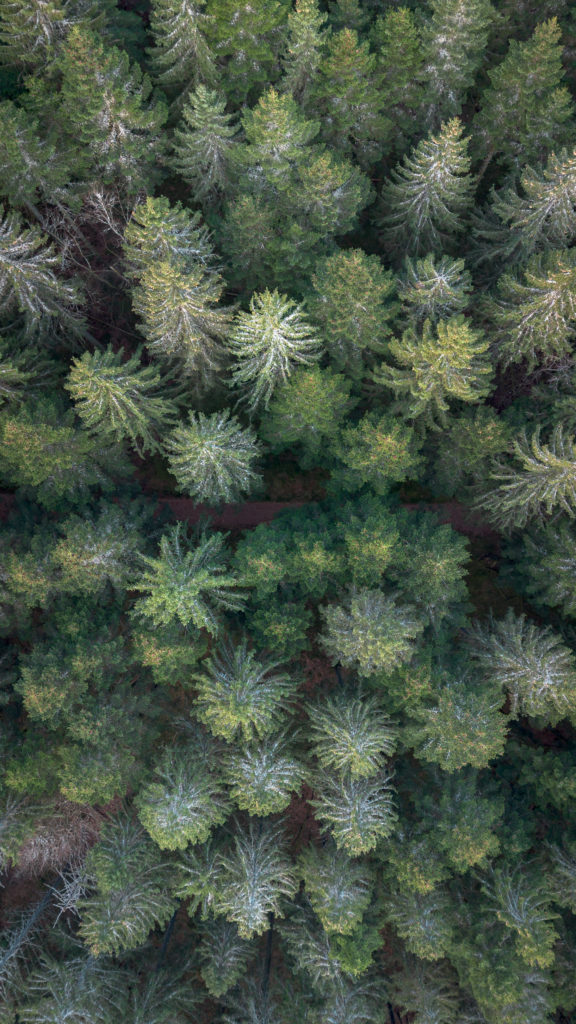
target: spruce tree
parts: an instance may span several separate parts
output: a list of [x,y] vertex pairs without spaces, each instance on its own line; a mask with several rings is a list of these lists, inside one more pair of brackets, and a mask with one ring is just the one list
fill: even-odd
[[165,442],[170,468],[176,479],[180,488],[198,501],[214,505],[223,502],[236,502],[259,485],[260,478],[252,466],[260,455],[260,447],[253,432],[248,428],[242,428],[236,417],[231,417],[229,410],[207,416],[202,413],[189,413],[189,424],[177,427]]
[[210,14],[205,11],[205,0],[153,0],[150,18],[150,26],[154,42],[151,52],[151,69],[158,84],[169,93],[176,94],[176,98],[199,83],[212,84],[217,75],[213,55],[206,40],[206,30],[211,21]]
[[0,60],[3,64],[24,66],[30,68],[42,68],[49,62],[66,31],[66,4],[55,0],[9,0],[4,0],[0,6]]
[[74,515],[59,524],[60,537],[50,551],[50,561],[59,574],[58,588],[69,594],[90,594],[111,586],[120,593],[127,588],[133,576],[138,554],[144,543],[141,531],[142,519],[135,511],[129,514],[123,506],[101,501],[98,507],[85,512],[82,516]]
[[28,116],[26,112],[8,99],[0,103],[0,194],[7,199],[12,206],[22,206],[29,209],[38,198],[57,203],[69,199],[69,184],[71,173],[65,153],[60,152],[54,144],[42,137],[38,124]]
[[464,312],[471,300],[471,276],[465,268],[464,260],[442,256],[437,261],[434,255],[430,254],[420,259],[414,260],[406,258],[402,275],[398,284],[398,294],[406,313],[411,320],[419,324],[428,319],[434,323],[440,320],[447,320]]
[[229,794],[240,810],[245,810],[251,815],[262,817],[283,811],[288,805],[294,792],[299,792],[305,773],[304,766],[295,756],[284,735],[262,737],[257,745],[245,743],[241,748],[231,751],[226,760],[225,773],[230,787]]
[[296,0],[293,10],[287,16],[287,40],[283,59],[284,75],[280,84],[282,91],[290,92],[299,103],[306,106],[317,75],[328,32],[324,27],[328,16],[319,10],[317,0]]
[[210,0],[210,21],[207,25],[207,39],[216,58],[221,63],[223,84],[226,90],[238,104],[245,104],[249,94],[278,76],[278,56],[290,6],[286,0],[271,0],[265,5],[254,5],[237,0]]
[[354,426],[346,427],[341,433],[341,437],[334,449],[345,468],[334,473],[333,477],[344,489],[354,491],[368,483],[377,494],[386,494],[393,484],[414,476],[421,462],[412,430],[390,415],[379,416],[375,413],[368,413]]
[[360,693],[356,697],[341,696],[324,700],[322,704],[310,710],[310,728],[313,752],[323,767],[349,773],[354,777],[372,777],[383,767],[385,757],[393,753],[395,745],[395,733],[390,721],[383,712],[378,700]]
[[348,774],[336,775],[321,770],[315,781],[316,798],[312,802],[320,822],[330,829],[338,850],[343,850],[352,857],[367,853],[374,849],[379,841],[392,833],[395,827],[397,816],[393,802],[393,791],[390,785],[391,776],[383,772],[369,778],[355,778]]
[[505,864],[489,872],[482,881],[482,890],[488,899],[492,913],[515,935],[516,950],[529,967],[542,968],[550,967],[554,960],[553,948],[559,936],[551,923],[558,915],[551,906],[551,895],[546,885],[531,872],[522,872],[518,867]]
[[188,96],[183,108],[181,125],[175,129],[173,146],[174,154],[171,163],[174,169],[192,189],[194,199],[200,203],[212,203],[227,191],[230,180],[230,166],[236,147],[235,138],[237,131],[232,115],[225,113],[226,101],[219,93],[200,84]]
[[172,204],[163,196],[155,197],[147,196],[145,200],[135,205],[125,229],[123,248],[127,272],[131,278],[139,279],[150,266],[157,262],[169,262],[184,271],[192,271],[200,265],[208,271],[214,269],[214,255],[209,232],[202,222],[200,214],[183,207],[179,202]]
[[566,521],[549,524],[545,529],[523,536],[524,554],[519,560],[519,565],[529,579],[526,589],[532,601],[554,607],[561,607],[563,615],[573,619],[576,615],[576,536]]
[[368,676],[380,671],[390,671],[401,663],[410,659],[414,651],[414,643],[424,626],[411,607],[397,604],[394,599],[378,590],[359,589],[351,591],[343,605],[332,605],[325,608],[323,614],[327,629],[321,639],[325,649],[334,662],[357,668],[361,675]]
[[433,960],[442,959],[450,950],[454,936],[454,924],[450,914],[450,905],[446,894],[438,888],[429,893],[419,894],[412,892],[393,892],[387,895],[385,905],[385,916],[397,933],[404,941],[409,952],[424,960]]
[[568,89],[563,85],[562,50],[560,42],[561,29],[555,17],[536,26],[532,36],[526,41],[511,40],[508,52],[504,60],[489,72],[490,84],[482,96],[482,107],[473,124],[474,149],[478,159],[483,159],[485,167],[494,155],[507,165],[519,169],[526,164],[541,161],[554,146],[564,143],[568,134],[568,121],[573,115],[573,106]]
[[237,361],[233,369],[232,379],[234,386],[242,388],[249,410],[253,411],[260,405],[267,407],[277,385],[286,383],[295,365],[312,363],[320,357],[320,344],[302,315],[300,307],[285,295],[267,291],[252,296],[248,312],[239,311],[226,343]]
[[315,366],[296,369],[285,384],[278,387],[272,396],[268,410],[264,413],[258,432],[273,452],[296,446],[303,451],[300,462],[303,467],[308,467],[320,459],[324,445],[334,442],[342,422],[353,403],[350,396],[351,382],[342,374]]
[[422,79],[425,57],[421,26],[414,11],[405,6],[395,8],[387,8],[384,13],[378,15],[371,29],[371,40],[377,56],[377,77],[381,98],[381,108],[394,126],[394,134],[388,143],[395,154],[402,155],[416,131],[415,118],[424,98]]
[[408,419],[423,417],[430,424],[448,425],[447,414],[450,400],[476,404],[488,394],[492,370],[486,356],[490,341],[481,332],[471,327],[468,320],[462,316],[456,316],[447,321],[440,321],[435,329],[429,319],[423,323],[421,334],[412,327],[402,335],[402,341],[394,339],[389,345],[389,352],[401,367],[383,364],[373,375],[376,382],[390,388],[398,398],[397,406]]
[[200,941],[198,952],[201,963],[200,971],[209,993],[218,999],[242,978],[245,972],[247,965],[254,953],[252,944],[239,936],[237,927],[224,919],[210,917],[202,924]]
[[278,671],[279,663],[266,658],[258,658],[249,647],[245,637],[235,644],[226,641],[215,651],[194,676],[197,694],[193,712],[215,735],[231,741],[240,735],[247,742],[275,731],[282,722],[297,687],[297,682],[285,671]]
[[351,860],[348,856],[331,843],[327,843],[321,847],[311,845],[305,848],[298,860],[298,868],[304,880],[306,893],[316,914],[327,932],[345,935],[354,931],[360,923],[371,898],[372,880],[370,870],[360,862]]
[[192,623],[197,630],[205,629],[213,635],[218,633],[220,626],[218,613],[222,610],[241,610],[244,599],[237,589],[237,578],[226,568],[225,539],[222,533],[200,534],[194,547],[190,547],[181,523],[162,534],[158,558],[142,557],[147,568],[135,582],[135,589],[146,594],[137,604],[137,612],[157,625],[169,624],[175,618],[185,627]]
[[397,252],[406,255],[418,255],[422,253],[449,251],[464,228],[465,218],[471,207],[473,182],[470,172],[470,159],[467,154],[468,139],[462,138],[463,124],[457,117],[442,124],[438,134],[422,140],[410,156],[406,156],[384,184],[382,192],[384,237]]
[[66,387],[74,401],[76,411],[88,431],[98,438],[120,442],[127,440],[139,454],[160,450],[162,434],[174,423],[177,415],[177,406],[166,394],[166,380],[154,366],[142,366],[140,348],[124,361],[121,352],[116,352],[109,346],[103,351],[87,352],[73,360]]
[[423,46],[425,55],[425,63],[422,75],[426,88],[426,120],[434,129],[444,119],[459,115],[468,90],[472,85],[485,53],[489,32],[495,20],[496,12],[490,0],[430,0],[431,16],[424,28]]

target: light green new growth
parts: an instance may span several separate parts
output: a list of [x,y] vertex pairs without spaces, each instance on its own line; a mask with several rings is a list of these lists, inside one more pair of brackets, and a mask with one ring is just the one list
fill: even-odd
[[377,699],[361,695],[355,698],[347,697],[328,698],[314,708],[310,717],[310,727],[312,738],[312,750],[322,766],[342,772],[349,772],[354,777],[369,777],[375,775],[383,766],[384,760],[393,753],[395,746],[395,732],[388,718],[383,712]]

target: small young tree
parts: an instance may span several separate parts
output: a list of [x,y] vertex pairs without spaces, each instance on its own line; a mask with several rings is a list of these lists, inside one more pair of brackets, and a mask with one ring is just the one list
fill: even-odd
[[376,382],[393,390],[398,397],[398,404],[407,418],[425,417],[428,423],[446,426],[450,399],[476,404],[488,394],[492,370],[487,355],[489,340],[481,331],[473,329],[462,315],[440,322],[435,329],[429,320],[424,322],[421,335],[412,327],[404,333],[401,340],[393,340],[389,345],[389,351],[400,367],[383,364],[373,375]]
[[253,431],[249,428],[243,428],[227,409],[207,416],[202,413],[190,412],[188,425],[177,427],[165,442],[170,468],[182,490],[198,501],[214,505],[223,502],[236,502],[259,485],[261,478],[252,467],[262,451]]
[[345,935],[354,931],[361,922],[363,914],[371,900],[373,881],[369,868],[361,862],[352,860],[344,853],[329,842],[320,847],[310,845],[305,848],[298,860],[298,870],[304,880],[306,893],[316,914],[327,932]]
[[135,583],[135,589],[149,595],[141,598],[136,607],[137,614],[149,619],[156,625],[166,625],[176,618],[186,627],[191,621],[197,630],[205,629],[212,634],[218,634],[220,626],[218,613],[222,610],[238,611],[243,607],[244,597],[237,589],[237,577],[226,568],[225,537],[222,533],[200,534],[194,547],[190,547],[181,523],[167,531],[161,538],[159,558],[142,557],[147,568]]
[[553,725],[563,716],[576,714],[576,660],[573,653],[550,628],[537,626],[522,615],[518,617],[510,609],[505,618],[499,621],[492,620],[487,628],[477,626],[470,634],[472,655],[489,677],[510,695],[512,715],[526,714],[544,718]]
[[403,255],[417,255],[429,252],[441,253],[448,251],[464,228],[465,218],[472,204],[473,179],[470,173],[470,159],[467,154],[468,139],[462,138],[463,124],[457,117],[441,125],[439,133],[421,141],[410,156],[406,156],[384,185],[382,190],[384,235],[392,247]]
[[378,842],[392,833],[396,825],[397,817],[393,802],[394,791],[390,785],[391,777],[383,772],[369,778],[355,778],[350,775],[334,775],[322,770],[315,781],[316,798],[312,802],[321,823],[330,829],[337,847],[353,857],[368,853],[375,848]]
[[229,786],[229,794],[240,810],[245,810],[250,814],[262,817],[282,811],[288,806],[293,792],[298,792],[305,774],[304,766],[295,756],[284,735],[261,738],[256,746],[244,743],[241,749],[233,750],[226,759],[225,772]]
[[217,899],[217,910],[237,926],[240,937],[248,939],[265,931],[269,925],[269,913],[281,914],[280,897],[292,896],[296,888],[294,869],[288,858],[281,826],[277,823],[267,823],[257,826],[251,821],[246,829],[237,828],[233,837],[233,848],[230,852],[222,854],[220,859],[222,880]]
[[406,258],[402,276],[398,284],[398,295],[409,318],[419,326],[427,319],[434,323],[440,320],[446,320],[463,313],[471,300],[471,275],[465,268],[464,260],[441,256],[438,260],[432,253],[421,259],[413,260]]
[[246,741],[265,736],[279,727],[298,684],[285,673],[276,671],[279,663],[257,658],[244,636],[236,645],[226,642],[207,660],[205,668],[194,676],[198,695],[194,713],[216,735],[231,741],[240,734]]
[[163,431],[174,424],[177,417],[177,406],[166,394],[167,380],[154,366],[142,366],[140,348],[123,362],[122,352],[115,352],[110,346],[102,351],[87,352],[73,360],[66,387],[75,403],[76,412],[89,432],[103,441],[110,440],[117,442],[128,440],[139,455],[160,450]]
[[423,623],[411,607],[398,605],[393,598],[377,590],[358,589],[352,591],[343,605],[326,606],[323,613],[327,630],[321,639],[325,649],[334,662],[340,662],[345,666],[356,667],[361,675],[368,676],[380,671],[389,671],[412,657],[416,640],[423,629]]
[[380,771],[386,758],[395,751],[395,732],[388,717],[383,713],[380,703],[376,698],[368,698],[360,693],[358,696],[328,698],[310,711],[310,730],[312,741],[312,751],[323,767],[345,773],[349,772],[352,777],[371,777]]
[[360,376],[364,370],[363,355],[372,352],[384,352],[390,331],[388,322],[397,311],[397,305],[390,300],[395,290],[391,271],[385,271],[378,256],[369,256],[359,249],[339,251],[319,262],[312,278],[313,292],[307,297],[306,305],[313,320],[319,325],[324,343],[330,356],[338,369],[345,369],[354,376]]
[[218,773],[214,768],[217,763],[217,752],[200,733],[185,745],[166,748],[154,769],[154,780],[144,787],[137,796],[139,818],[147,832],[160,848],[170,850],[185,849],[188,844],[205,843],[214,827],[224,822],[231,808]]
[[254,410],[260,405],[267,407],[275,388],[287,381],[295,364],[311,364],[320,357],[320,344],[302,315],[300,307],[285,295],[267,291],[252,296],[248,312],[238,312],[227,343],[237,362],[233,371],[233,384],[243,389],[249,409]]
[[489,479],[498,482],[496,486],[489,490],[484,487],[484,492],[477,500],[477,504],[497,527],[507,530],[524,527],[531,520],[541,520],[559,508],[572,518],[576,513],[576,446],[571,438],[565,436],[562,426],[557,426],[547,445],[540,441],[540,427],[536,428],[530,439],[525,431],[513,443],[514,455],[519,466],[494,462]]
[[495,154],[508,165],[518,169],[528,163],[540,161],[551,148],[568,137],[568,123],[573,114],[573,107],[569,91],[562,83],[564,75],[562,63],[561,29],[555,17],[536,26],[532,36],[526,41],[511,40],[508,52],[504,60],[488,73],[491,83],[482,96],[482,107],[474,122],[474,147],[479,159],[484,159],[485,166]]
[[200,84],[189,95],[183,107],[181,127],[175,129],[173,146],[175,154],[171,165],[192,189],[195,200],[200,203],[214,203],[227,189],[230,183],[230,166],[236,147],[235,137],[237,129],[233,115],[225,114],[226,100],[218,93]]

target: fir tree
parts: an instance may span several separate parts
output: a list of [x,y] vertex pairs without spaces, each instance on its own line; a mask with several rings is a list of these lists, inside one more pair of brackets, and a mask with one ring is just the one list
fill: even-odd
[[205,12],[205,0],[153,0],[150,21],[150,26],[154,42],[151,52],[151,66],[155,79],[162,88],[179,96],[199,83],[211,84],[216,77],[214,58],[206,39],[206,30],[211,21],[210,14]]
[[323,767],[349,773],[354,777],[372,777],[383,767],[384,759],[393,753],[395,745],[395,734],[389,719],[383,712],[377,699],[360,696],[328,698],[311,712],[310,727],[314,753]]
[[215,826],[223,823],[230,809],[218,772],[214,771],[210,762],[217,758],[217,750],[200,735],[186,745],[166,748],[155,767],[153,780],[141,790],[138,796],[139,818],[147,832],[160,848],[170,850],[185,849],[189,843],[205,843]]
[[29,339],[49,333],[53,324],[74,335],[83,335],[84,321],[78,310],[81,299],[81,293],[78,287],[69,281],[59,279],[56,271],[62,268],[62,260],[53,246],[37,228],[23,226],[21,219],[15,212],[7,212],[0,224],[0,313],[7,315],[21,314],[25,333]]
[[270,912],[281,915],[280,897],[294,894],[296,887],[293,868],[287,856],[281,828],[278,824],[267,823],[258,827],[251,822],[245,830],[237,829],[233,838],[234,848],[228,853],[221,856],[222,885],[217,898],[217,910],[238,926],[239,935],[244,939],[265,931],[269,923],[268,916]]
[[177,427],[165,442],[170,468],[176,479],[180,488],[198,501],[213,504],[238,501],[258,485],[261,479],[252,467],[260,454],[260,447],[252,430],[241,427],[236,417],[231,417],[229,410],[207,416],[202,413],[189,413],[189,424]]
[[173,146],[175,154],[171,165],[191,188],[196,201],[200,203],[212,203],[228,189],[230,176],[230,163],[236,148],[235,137],[237,131],[233,116],[225,113],[226,101],[219,93],[200,84],[189,94],[182,111],[182,126],[175,129]]
[[249,814],[263,817],[283,811],[290,802],[292,793],[299,791],[304,774],[304,767],[295,757],[284,735],[263,737],[256,746],[244,744],[242,748],[231,752],[226,761],[225,771],[230,788],[228,793],[240,810],[246,810]]
[[567,135],[567,121],[574,115],[569,90],[562,84],[563,72],[561,59],[560,28],[555,17],[536,26],[530,39],[522,42],[512,38],[506,58],[489,73],[490,85],[483,95],[482,108],[474,123],[474,145],[479,158],[484,158],[484,167],[494,155],[507,164],[519,168],[526,164],[539,161],[556,145],[563,142]]
[[147,568],[135,583],[135,589],[148,594],[137,604],[137,613],[149,619],[156,625],[166,625],[176,618],[186,627],[191,621],[197,630],[204,628],[213,635],[219,631],[218,613],[222,610],[241,610],[244,598],[237,590],[237,579],[225,566],[225,536],[220,533],[200,534],[195,547],[190,548],[181,523],[165,532],[161,538],[159,558],[142,557]]
[[68,135],[82,151],[84,171],[94,172],[106,183],[121,182],[132,193],[146,183],[157,162],[160,147],[158,133],[166,117],[166,110],[161,102],[150,98],[153,86],[137,65],[130,66],[128,55],[115,47],[106,48],[100,38],[85,28],[79,26],[71,29],[58,59],[62,82],[58,98],[58,116]]
[[457,117],[441,125],[439,133],[421,141],[410,156],[406,156],[382,188],[384,235],[392,246],[402,254],[417,255],[421,253],[449,251],[456,237],[463,232],[466,216],[471,206],[473,182],[470,172],[470,159],[467,155],[468,140],[462,138],[463,125]]
[[407,418],[414,419],[423,416],[429,424],[446,426],[450,399],[476,404],[488,394],[491,368],[486,356],[490,341],[481,332],[472,328],[463,316],[456,316],[447,321],[440,321],[435,329],[429,319],[424,322],[421,334],[411,327],[404,333],[401,341],[394,339],[389,345],[390,353],[400,365],[400,368],[384,364],[374,374],[375,381],[393,390],[398,397],[398,406]]
[[349,775],[333,775],[323,771],[319,774],[315,784],[316,799],[312,801],[319,821],[330,829],[338,850],[343,850],[352,857],[367,853],[375,848],[380,839],[387,837],[394,830],[397,818],[393,803],[393,791],[390,785],[391,777],[383,772],[369,778],[355,778]]
[[500,362],[505,366],[525,360],[530,370],[538,363],[566,355],[571,349],[570,343],[576,319],[576,303],[574,297],[576,277],[576,259],[571,250],[552,250],[544,254],[531,257],[519,277],[505,273],[498,282],[498,295],[486,308],[494,324],[495,347]]
[[423,42],[425,61],[423,72],[428,100],[426,104],[426,121],[436,128],[441,120],[459,115],[468,90],[473,83],[485,52],[489,33],[496,16],[496,11],[489,0],[431,0],[431,18],[425,26]]
[[128,440],[139,454],[161,450],[160,439],[164,431],[175,422],[177,411],[176,404],[162,393],[167,381],[155,367],[142,365],[140,348],[124,362],[121,352],[115,352],[110,346],[103,351],[87,352],[73,360],[66,387],[75,403],[75,409],[87,430],[98,438],[118,442]]
[[464,312],[471,300],[471,277],[465,266],[464,260],[442,256],[436,261],[434,255],[430,254],[424,258],[415,260],[406,257],[403,273],[398,285],[398,295],[409,318],[418,324],[428,319],[434,323],[440,320],[447,320]]
[[248,312],[238,312],[227,343],[237,362],[233,370],[233,383],[244,390],[249,409],[253,410],[262,403],[267,408],[275,388],[288,380],[295,364],[310,364],[320,357],[320,344],[302,316],[300,307],[285,295],[267,291],[252,296]]
[[316,79],[328,31],[324,27],[328,17],[319,10],[317,0],[296,0],[294,8],[288,15],[287,24],[287,42],[283,59],[284,75],[281,84],[282,91],[290,92],[297,101],[305,106]]
[[285,384],[278,387],[272,396],[268,410],[263,416],[259,430],[260,435],[272,450],[276,451],[297,446],[304,451],[300,461],[302,466],[307,467],[319,459],[324,445],[335,441],[340,425],[354,401],[350,397],[351,382],[343,375],[315,365],[309,368],[296,369]]
[[477,626],[471,636],[473,656],[488,676],[509,694],[512,715],[526,714],[544,718],[553,724],[566,715],[572,715],[576,710],[576,661],[573,653],[551,629],[538,627],[523,615],[518,618],[511,609],[501,621],[492,621],[487,629]]
[[390,300],[394,291],[392,273],[384,270],[378,256],[367,256],[361,249],[341,250],[319,262],[312,278],[313,291],[307,299],[306,304],[314,321],[319,324],[328,353],[338,368],[347,370],[355,376],[362,375],[364,352],[384,352],[390,329],[388,322],[395,314],[397,306]]
[[298,869],[304,880],[306,893],[316,914],[327,932],[343,935],[349,934],[357,928],[371,899],[372,881],[370,870],[360,862],[350,860],[348,856],[330,842],[320,848],[312,845],[305,848],[298,860]]
[[410,659],[414,650],[414,642],[423,629],[423,625],[411,607],[396,604],[394,599],[377,590],[360,589],[351,592],[344,605],[329,605],[323,612],[327,630],[322,638],[323,645],[330,657],[346,666],[355,666],[364,677],[380,671],[389,671],[401,663]]
[[287,673],[276,671],[279,667],[277,662],[259,658],[248,647],[247,641],[245,637],[235,645],[224,643],[207,661],[201,671],[195,674],[197,697],[194,713],[216,735],[230,741],[240,734],[246,741],[265,736],[276,729],[280,725],[298,684]]
[[542,520],[559,508],[572,518],[576,512],[576,447],[572,439],[566,436],[559,425],[554,431],[548,444],[541,443],[539,426],[529,439],[525,430],[513,444],[514,455],[519,466],[493,462],[489,479],[496,482],[496,486],[489,490],[483,487],[484,493],[479,496],[476,503],[499,528],[507,530],[524,527],[530,520]]

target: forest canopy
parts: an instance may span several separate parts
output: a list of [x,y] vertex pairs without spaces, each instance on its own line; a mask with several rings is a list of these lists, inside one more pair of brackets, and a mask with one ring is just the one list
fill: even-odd
[[567,0],[0,0],[0,1024],[574,1024],[576,1013],[576,13]]

